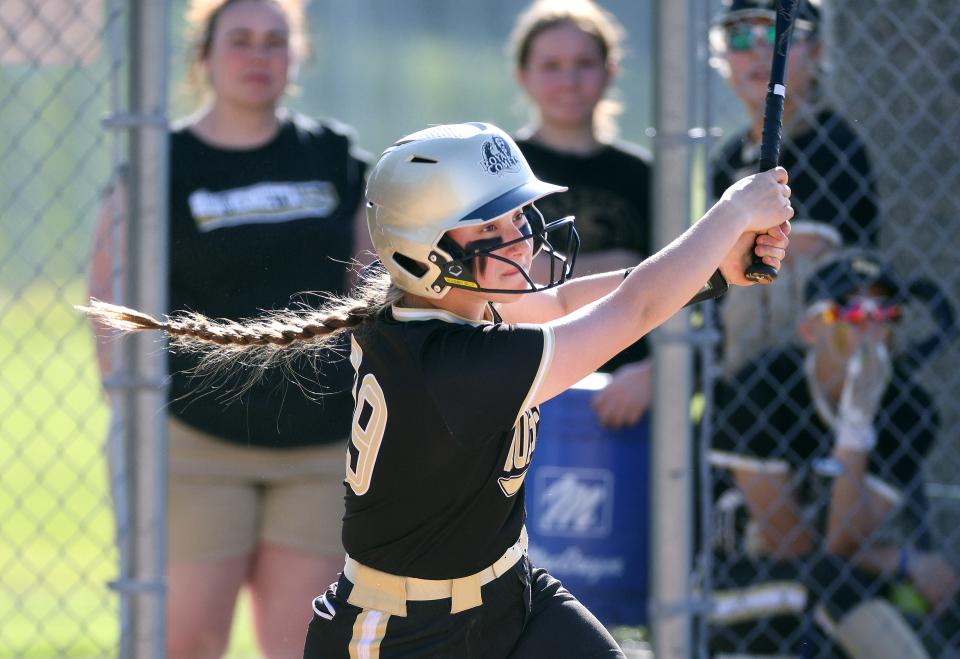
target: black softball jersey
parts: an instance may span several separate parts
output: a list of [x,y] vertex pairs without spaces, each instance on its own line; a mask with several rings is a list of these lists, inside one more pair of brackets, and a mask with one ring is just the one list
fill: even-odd
[[525,518],[523,481],[535,449],[540,410],[531,404],[550,362],[554,346],[552,330],[538,326],[469,321],[445,311],[394,307],[376,322],[354,335],[351,357],[356,373],[352,438],[348,448],[343,543],[348,554],[362,564],[392,574],[429,579],[452,579],[475,573],[495,562],[519,537]]

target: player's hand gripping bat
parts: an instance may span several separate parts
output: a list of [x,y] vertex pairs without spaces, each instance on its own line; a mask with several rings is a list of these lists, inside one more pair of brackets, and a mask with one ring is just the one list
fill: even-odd
[[[785,81],[788,49],[799,5],[802,0],[775,0],[776,13],[775,34],[770,80],[766,97],[759,166],[760,173],[772,169],[778,165],[781,142],[781,131],[785,94]],[[753,282],[769,283],[775,280],[778,274],[776,269],[762,262],[761,258],[752,254],[752,264],[745,270],[745,277]]]

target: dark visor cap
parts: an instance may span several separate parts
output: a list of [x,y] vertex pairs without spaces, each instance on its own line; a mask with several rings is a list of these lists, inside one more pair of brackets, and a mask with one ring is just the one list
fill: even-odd
[[534,179],[512,189],[463,216],[459,221],[464,222],[475,220],[481,220],[485,221],[494,219],[515,208],[532,203],[549,194],[567,191],[566,187],[551,184]]
[[[776,5],[775,0],[723,0],[721,12],[711,21],[715,25],[724,25],[747,19],[758,18],[768,19],[774,22],[776,18]],[[818,28],[820,21],[819,0],[796,0],[799,4],[796,24],[798,28],[814,31]]]
[[876,286],[882,288],[893,302],[901,303],[907,301],[906,289],[900,278],[889,264],[877,254],[866,250],[849,250],[842,253],[812,273],[806,282],[804,296],[805,302],[808,306],[820,301],[844,302],[852,294]]

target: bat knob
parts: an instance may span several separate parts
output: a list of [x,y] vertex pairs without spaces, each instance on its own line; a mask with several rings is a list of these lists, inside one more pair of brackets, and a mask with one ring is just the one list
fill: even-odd
[[744,276],[749,280],[753,282],[766,284],[771,283],[777,279],[778,272],[775,268],[761,262],[753,262],[745,271]]

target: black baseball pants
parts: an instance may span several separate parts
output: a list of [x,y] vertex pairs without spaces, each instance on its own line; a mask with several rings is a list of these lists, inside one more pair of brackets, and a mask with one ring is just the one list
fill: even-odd
[[594,616],[554,578],[544,570],[532,567],[525,556],[513,568],[482,588],[483,605],[455,614],[450,613],[451,599],[408,602],[406,618],[354,606],[347,602],[352,584],[343,576],[314,602],[314,616],[308,631],[304,654],[305,659],[413,659],[556,659],[625,658],[616,642]]

